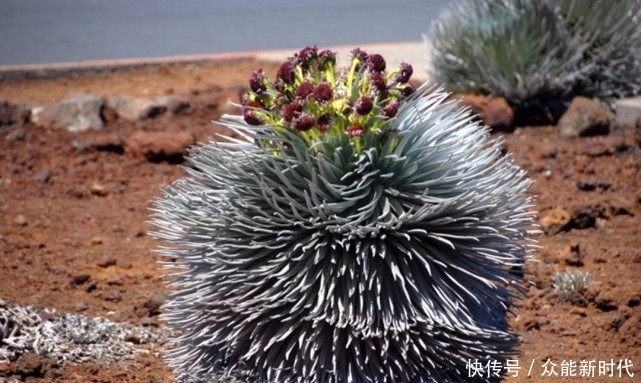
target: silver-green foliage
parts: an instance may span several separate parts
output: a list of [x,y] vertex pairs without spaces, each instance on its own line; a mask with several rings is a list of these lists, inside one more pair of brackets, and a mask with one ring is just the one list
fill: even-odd
[[592,277],[590,273],[584,273],[580,271],[566,271],[564,272],[555,272],[553,276],[554,285],[556,289],[563,293],[576,292],[580,292],[584,291],[588,287],[592,280]]
[[564,25],[574,37],[584,44],[583,57],[581,65],[589,68],[588,75],[581,85],[581,92],[585,94],[600,97],[616,97],[640,94],[641,88],[641,1],[637,0],[550,0],[560,13]]
[[638,94],[641,90],[641,31],[639,27],[641,12],[641,0],[458,0],[433,23],[427,38],[432,61],[428,69],[434,81],[444,84],[448,90],[456,92],[502,95],[516,105],[544,99],[563,99],[577,94],[604,97]]
[[[515,297],[520,295],[518,271],[533,251],[531,199],[524,194],[531,182],[523,171],[501,152],[501,143],[489,139],[488,130],[439,90],[425,87],[404,102],[388,131],[396,137],[379,147],[375,145],[358,153],[346,134],[338,141],[318,143],[317,151],[311,151],[296,130],[275,132],[268,126],[248,126],[241,118],[227,117],[225,123],[247,137],[249,142],[211,143],[193,147],[189,157],[188,177],[176,181],[155,204],[154,222],[159,229],[155,236],[171,244],[160,252],[167,257],[166,267],[177,272],[170,281],[172,289],[164,318],[172,328],[182,331],[166,358],[181,379],[232,376],[235,371],[243,371],[248,382],[470,382],[465,365],[470,359],[506,361],[518,340],[509,330],[507,315]],[[496,381],[484,376],[475,381]]]

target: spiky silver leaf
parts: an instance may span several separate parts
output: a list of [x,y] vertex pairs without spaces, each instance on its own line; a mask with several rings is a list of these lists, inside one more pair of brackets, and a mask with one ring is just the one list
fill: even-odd
[[403,104],[396,118],[390,120],[390,138],[384,146],[356,152],[345,133],[344,142],[318,143],[331,146],[312,153],[296,131],[275,133],[267,126],[249,127],[239,118],[227,117],[224,123],[249,137],[251,141],[201,145],[191,149],[189,177],[176,181],[155,204],[154,222],[160,229],[154,236],[173,244],[160,252],[171,259],[165,267],[176,271],[164,319],[182,333],[166,358],[182,377],[234,376],[234,370],[248,374],[240,380],[263,382],[432,382],[469,381],[465,367],[469,359],[505,361],[517,342],[508,329],[507,314],[519,290],[514,282],[521,278],[513,269],[522,267],[533,247],[527,236],[532,227],[531,199],[524,194],[530,183],[524,171],[501,153],[500,142],[490,140],[488,131],[440,90],[426,85]]

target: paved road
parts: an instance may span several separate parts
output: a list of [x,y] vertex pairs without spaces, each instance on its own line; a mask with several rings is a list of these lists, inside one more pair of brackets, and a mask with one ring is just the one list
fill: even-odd
[[297,48],[315,44],[319,46],[354,45],[403,41],[419,41],[431,22],[445,6],[446,0],[226,0],[0,0],[0,65],[36,64],[131,58],[140,58]]

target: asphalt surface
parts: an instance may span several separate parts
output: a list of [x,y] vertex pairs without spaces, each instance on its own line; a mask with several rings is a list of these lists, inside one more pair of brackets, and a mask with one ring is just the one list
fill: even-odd
[[213,0],[13,0],[0,1],[0,67],[30,64],[68,63],[99,60],[160,58],[162,57],[303,48],[310,45],[327,46],[355,46],[393,42],[420,41],[432,22],[448,2],[444,0],[305,0],[271,0],[267,1],[245,0],[225,1]]

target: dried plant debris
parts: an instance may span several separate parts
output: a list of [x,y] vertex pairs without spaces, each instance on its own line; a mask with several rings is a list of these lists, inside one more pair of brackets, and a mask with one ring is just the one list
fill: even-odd
[[83,315],[66,313],[59,314],[47,309],[39,310],[31,306],[24,307],[0,300],[0,363],[15,361],[22,353],[31,352],[56,359],[60,362],[89,363],[98,362],[104,364],[109,364],[131,358],[138,353],[147,353],[164,344],[169,330],[139,327],[126,324],[113,322],[105,318],[98,317],[94,318]]

